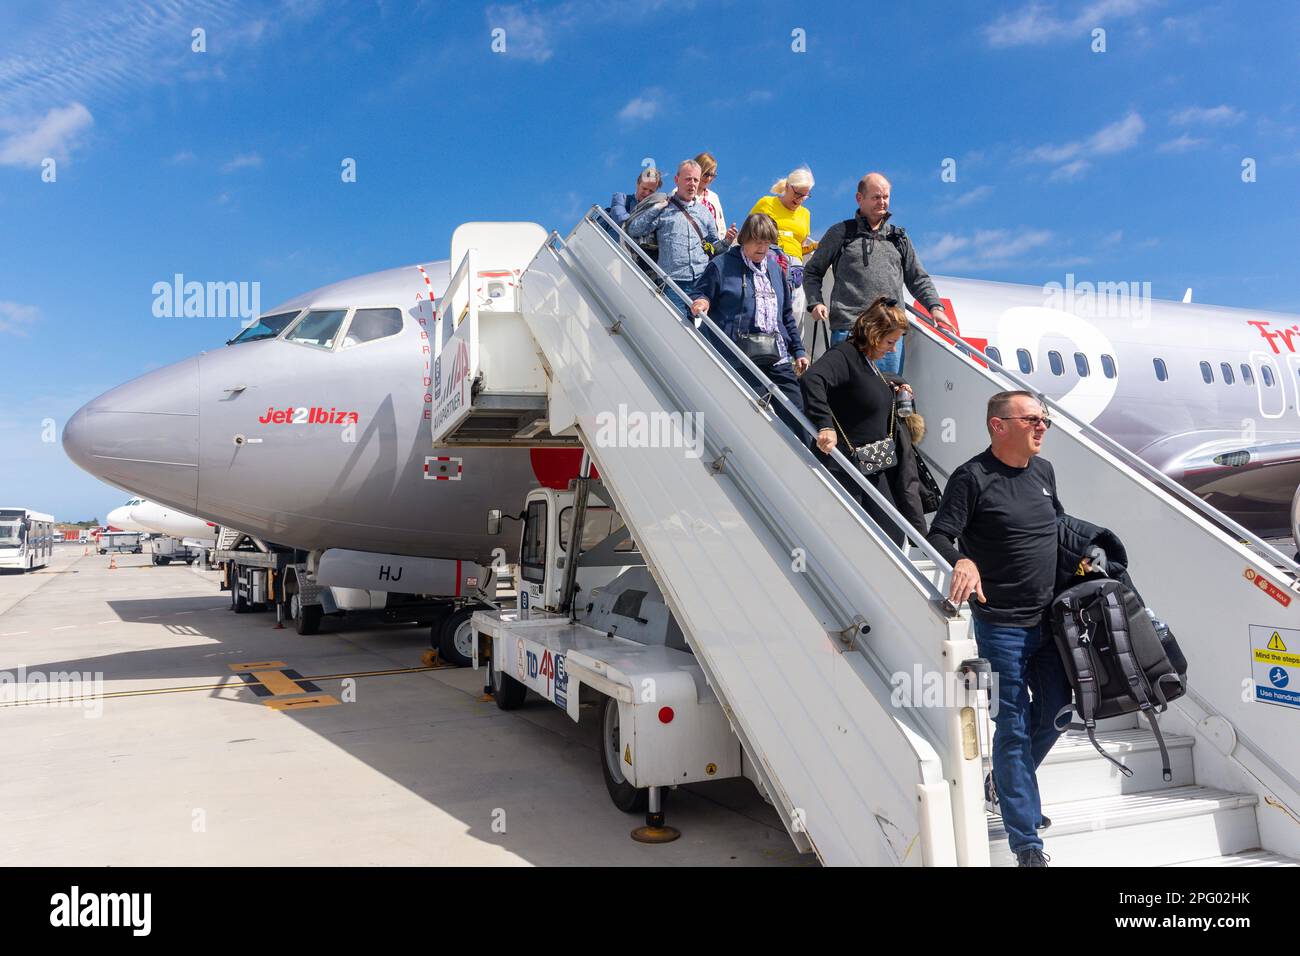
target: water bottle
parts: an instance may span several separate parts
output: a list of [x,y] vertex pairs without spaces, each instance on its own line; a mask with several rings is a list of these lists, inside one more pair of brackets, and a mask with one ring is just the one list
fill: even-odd
[[900,418],[910,417],[914,412],[914,404],[912,392],[908,386],[901,386],[898,391],[897,416]]

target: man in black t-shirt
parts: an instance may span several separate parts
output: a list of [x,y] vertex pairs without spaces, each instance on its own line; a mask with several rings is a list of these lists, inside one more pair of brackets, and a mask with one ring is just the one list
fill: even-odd
[[929,541],[954,567],[949,600],[958,605],[974,593],[971,606],[977,647],[999,677],[993,753],[993,779],[1010,848],[1021,866],[1046,866],[1038,829],[1045,826],[1035,771],[1059,736],[1053,724],[1056,713],[1071,700],[1071,688],[1044,615],[1054,596],[1058,543],[1057,518],[1065,512],[1057,499],[1054,469],[1039,453],[1050,422],[1033,393],[1018,391],[997,393],[989,400],[986,418],[991,447],[954,470],[930,530]]

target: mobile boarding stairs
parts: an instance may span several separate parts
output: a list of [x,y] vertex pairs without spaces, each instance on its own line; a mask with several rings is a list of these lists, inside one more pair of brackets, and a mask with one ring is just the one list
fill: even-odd
[[[991,735],[986,694],[963,668],[978,656],[967,611],[946,602],[951,567],[899,517],[909,547],[896,547],[776,415],[775,404],[798,415],[775,388],[756,394],[668,301],[681,292],[595,208],[565,238],[528,223],[466,223],[452,237],[453,279],[435,311],[434,445],[573,444],[584,448],[629,530],[741,748],[747,773],[776,807],[796,845],[828,864],[1014,865],[999,818],[985,815],[982,786]],[[1055,404],[1046,454],[1056,467],[1060,499],[1070,513],[1114,530],[1125,543],[1141,593],[1174,631],[1189,662],[1189,692],[1162,718],[1174,774],[1165,781],[1152,735],[1134,717],[1105,722],[1097,739],[1134,774],[1123,777],[1080,736],[1065,735],[1039,770],[1045,812],[1054,822],[1043,838],[1055,865],[1283,865],[1300,853],[1300,694],[1282,695],[1265,674],[1280,664],[1300,691],[1300,595],[1295,564]],[[989,394],[1025,384],[963,341],[951,342],[925,323],[912,322],[905,370],[931,431],[919,449],[940,481],[988,445],[983,413]],[[619,410],[673,423],[699,415],[703,454],[599,437]],[[584,676],[570,672],[571,700]],[[886,509],[874,486],[859,482]]]

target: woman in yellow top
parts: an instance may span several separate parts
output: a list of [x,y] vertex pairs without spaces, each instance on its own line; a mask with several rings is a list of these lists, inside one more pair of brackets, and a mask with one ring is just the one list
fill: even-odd
[[765,213],[776,221],[779,237],[778,244],[790,261],[790,277],[793,288],[792,305],[795,320],[812,359],[813,340],[807,337],[812,331],[807,317],[806,297],[802,288],[802,267],[804,256],[810,255],[817,243],[810,241],[810,213],[804,205],[814,185],[813,175],[807,166],[800,166],[772,185],[771,193],[756,202],[750,213]]

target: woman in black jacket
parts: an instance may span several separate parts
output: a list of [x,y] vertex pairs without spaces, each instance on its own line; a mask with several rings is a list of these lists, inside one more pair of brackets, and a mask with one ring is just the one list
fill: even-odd
[[[907,328],[906,314],[894,299],[879,297],[859,316],[847,340],[828,349],[801,378],[806,416],[819,431],[817,439],[818,456],[829,464],[828,452],[837,447],[852,461],[852,450],[891,436],[895,439],[897,465],[865,477],[924,537],[927,530],[920,494],[920,484],[909,430],[896,415],[897,389],[903,380],[880,372],[873,362],[892,352]],[[896,543],[903,544],[904,532],[838,467],[830,465],[841,482],[860,501],[867,512]]]

